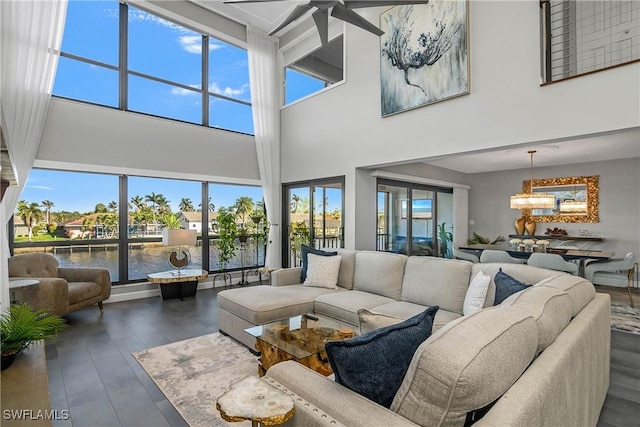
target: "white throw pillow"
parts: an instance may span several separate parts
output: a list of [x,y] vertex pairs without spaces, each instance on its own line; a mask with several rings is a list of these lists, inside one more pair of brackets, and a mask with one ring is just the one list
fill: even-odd
[[482,309],[484,305],[489,285],[491,281],[491,277],[485,274],[481,271],[479,271],[472,280],[465,296],[463,307],[463,314],[466,316],[474,313]]
[[303,285],[308,286],[336,289],[339,287],[337,286],[341,259],[341,255],[327,256],[320,256],[309,252],[308,257],[307,275]]

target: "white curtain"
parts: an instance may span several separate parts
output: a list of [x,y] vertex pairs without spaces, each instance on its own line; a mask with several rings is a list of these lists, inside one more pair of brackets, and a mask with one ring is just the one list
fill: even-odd
[[46,117],[61,44],[67,7],[67,0],[24,0],[20,1],[0,1],[0,18],[1,28],[0,57],[2,58],[0,66],[0,116],[4,138],[17,176],[18,186],[13,186],[8,188],[0,204],[0,226],[1,230],[0,245],[0,305],[4,311],[8,306],[9,298],[7,260],[10,256],[6,228],[33,164],[37,153]]
[[279,225],[281,218],[280,146],[280,122],[281,90],[278,63],[278,46],[276,40],[260,30],[247,26],[249,70],[253,116],[258,161],[266,209],[271,226],[269,236],[270,243],[267,247],[265,266],[271,268],[281,267],[281,229]]

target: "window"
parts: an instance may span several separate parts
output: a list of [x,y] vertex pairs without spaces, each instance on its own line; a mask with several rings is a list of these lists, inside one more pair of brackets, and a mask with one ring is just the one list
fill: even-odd
[[344,217],[343,213],[344,199],[344,177],[338,177],[284,185],[285,204],[282,211],[285,216],[285,227],[283,227],[283,262],[288,266],[298,266],[301,261],[301,245],[311,245],[318,249],[325,248],[338,248],[344,246]]
[[640,60],[640,4],[636,1],[572,1],[553,0],[541,2],[542,9],[544,64],[543,74],[545,82],[551,82]]
[[335,83],[343,80],[343,46],[344,42],[342,34],[324,46],[308,54],[292,63],[285,68],[285,104],[289,104],[316,92]]
[[[253,134],[247,51],[137,8],[114,1],[76,1],[69,4],[61,55],[53,91],[54,95],[146,114],[243,133]],[[127,28],[120,35],[119,27]],[[121,58],[121,52],[126,52],[126,58]]]
[[[210,271],[218,269],[215,253],[215,210],[223,206],[232,209],[238,223],[249,230],[249,240],[243,244],[237,241],[237,252],[230,269],[244,269],[244,277],[264,264],[265,248],[263,234],[267,223],[255,213],[262,213],[262,188],[253,186],[207,183],[183,180],[32,169],[12,222],[12,251],[17,254],[36,250],[50,253],[56,257],[62,267],[100,267],[109,269],[112,281],[118,284],[145,280],[149,273],[170,270],[167,260],[171,248],[161,245],[162,230],[167,227],[195,230],[198,236],[198,244],[188,248],[191,258],[191,268],[200,268]],[[205,188],[209,193],[209,202],[202,209]],[[209,226],[203,226],[205,213],[208,217]],[[119,188],[123,188],[127,191],[119,194]]]
[[452,257],[453,223],[453,193],[451,189],[437,188],[419,184],[399,182],[382,179],[378,179],[377,216],[377,250],[406,254],[407,255]]

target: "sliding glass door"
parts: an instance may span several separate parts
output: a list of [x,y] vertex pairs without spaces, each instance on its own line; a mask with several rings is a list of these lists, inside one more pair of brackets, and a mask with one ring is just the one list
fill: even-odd
[[312,246],[316,248],[333,248],[343,247],[343,233],[344,177],[287,184],[283,186],[284,201],[283,212],[285,228],[283,226],[283,266],[295,266],[300,265],[300,249],[303,244]]
[[452,238],[453,198],[452,189],[432,187],[426,185],[378,179],[377,230],[377,250],[413,255],[451,257],[450,245]]

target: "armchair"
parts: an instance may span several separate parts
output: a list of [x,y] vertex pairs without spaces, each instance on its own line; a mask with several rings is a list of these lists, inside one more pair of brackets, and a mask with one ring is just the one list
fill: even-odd
[[635,308],[631,292],[631,285],[635,268],[636,268],[636,254],[633,252],[628,252],[623,259],[614,259],[607,261],[598,261],[589,263],[585,268],[585,278],[595,284],[608,284],[613,276],[623,276],[627,282],[627,290],[631,306]]
[[573,275],[579,275],[579,266],[571,262],[565,261],[562,255],[545,253],[532,253],[527,262],[528,265],[553,270],[567,272]]
[[10,278],[30,278],[39,280],[40,284],[15,290],[16,300],[30,305],[35,309],[45,309],[52,314],[63,315],[97,303],[101,313],[103,313],[103,301],[109,298],[111,291],[111,282],[108,270],[99,268],[60,268],[57,259],[52,255],[45,253],[29,253],[14,256],[8,259],[8,270]]

